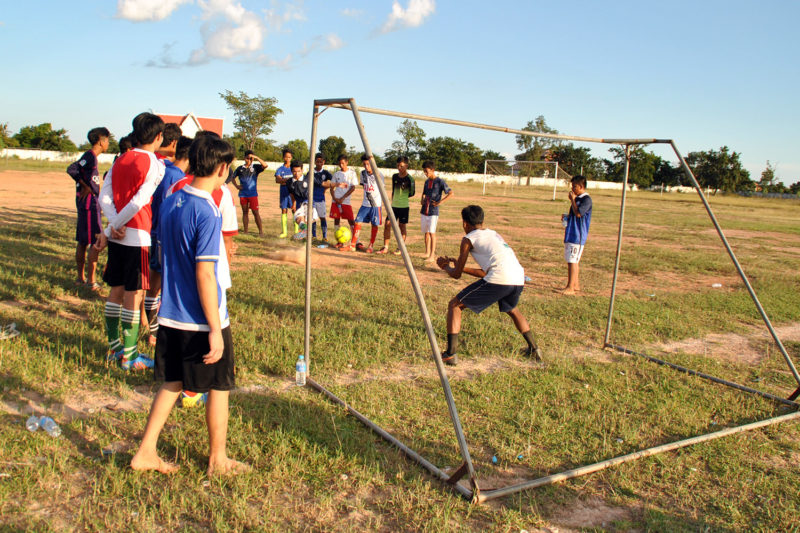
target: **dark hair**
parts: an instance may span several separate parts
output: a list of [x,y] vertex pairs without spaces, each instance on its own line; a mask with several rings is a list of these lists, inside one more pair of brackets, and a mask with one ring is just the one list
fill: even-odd
[[585,176],[581,175],[575,175],[571,180],[571,184],[576,184],[581,186],[585,189],[587,185],[587,181]]
[[90,144],[93,145],[97,144],[103,137],[110,137],[110,133],[108,129],[104,127],[96,127],[88,131],[87,137]]
[[128,151],[133,148],[134,140],[131,133],[121,138],[118,143],[120,149],[120,153],[124,153]]
[[407,156],[398,156],[396,162],[397,164],[401,163],[405,163],[408,164],[409,162],[409,160]]
[[433,161],[428,160],[428,161],[423,162],[422,167],[424,169],[428,169],[435,170],[435,165]]
[[193,142],[192,138],[185,136],[181,136],[177,141],[175,153],[174,157],[175,161],[180,160],[188,159],[189,155],[189,151],[190,147]]
[[318,151],[315,155],[315,160],[318,158],[322,159],[324,162],[326,159],[323,153],[319,152]]
[[293,152],[291,149],[285,148],[282,152],[282,156],[284,156],[288,153],[293,156],[294,156]]
[[461,214],[462,220],[467,223],[473,226],[478,226],[483,224],[484,218],[484,211],[480,206],[476,205],[468,205],[462,209]]
[[234,149],[229,143],[215,136],[203,135],[198,135],[192,143],[189,149],[189,159],[192,172],[196,177],[206,177],[211,175],[220,163],[230,164],[233,160],[234,156]]
[[369,161],[370,159],[370,158],[367,154],[363,154],[361,157],[361,161]]
[[164,125],[163,135],[163,139],[162,146],[167,146],[174,142],[178,140],[182,134],[182,131],[179,125],[175,123],[168,123]]
[[247,149],[244,153],[244,157],[246,158],[251,155],[254,155],[254,151]]
[[152,113],[144,112],[136,116],[132,121],[133,129],[133,135],[136,146],[146,145],[152,143],[160,133],[164,132],[164,121],[158,116]]
[[297,160],[293,160],[290,165],[290,168],[295,168],[299,167],[302,169],[303,164],[301,161]]
[[345,154],[340,154],[337,159],[337,163],[343,160],[348,161],[349,159],[347,155]]
[[212,138],[221,139],[220,135],[215,132],[207,130],[201,130],[196,133],[195,138],[196,139],[200,137],[208,137]]

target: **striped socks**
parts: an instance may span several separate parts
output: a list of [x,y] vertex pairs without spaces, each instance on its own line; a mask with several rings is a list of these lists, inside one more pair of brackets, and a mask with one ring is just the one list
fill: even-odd
[[120,321],[122,305],[106,301],[104,312],[104,316],[106,325],[109,351],[115,353],[122,349],[122,344],[120,341]]
[[150,297],[145,296],[144,301],[144,307],[147,317],[149,325],[150,335],[156,337],[158,330],[158,321],[157,319],[160,301],[160,296]]
[[139,310],[131,310],[123,308],[121,312],[122,341],[124,351],[123,360],[126,361],[131,360],[138,356],[138,351],[137,346],[141,314]]

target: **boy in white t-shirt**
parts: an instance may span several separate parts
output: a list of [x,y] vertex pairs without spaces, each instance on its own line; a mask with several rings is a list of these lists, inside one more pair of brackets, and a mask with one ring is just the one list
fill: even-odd
[[[459,258],[441,257],[437,259],[438,266],[454,279],[458,279],[464,273],[480,278],[457,294],[449,303],[447,318],[448,345],[446,351],[442,353],[442,359],[446,364],[453,365],[457,364],[456,350],[461,323],[461,312],[466,307],[478,314],[493,304],[498,303],[499,310],[508,314],[527,343],[524,354],[541,362],[541,352],[532,335],[527,320],[516,307],[523,289],[525,273],[512,249],[497,232],[483,227],[484,213],[480,206],[470,205],[461,210],[462,225],[466,235],[461,241]],[[470,253],[480,268],[471,268],[465,266]]]
[[[330,187],[332,202],[330,216],[334,221],[334,232],[339,229],[340,223],[340,219],[343,218],[347,220],[352,231],[354,224],[354,218],[352,210],[350,197],[358,184],[358,179],[354,170],[348,167],[349,163],[347,156],[343,154],[338,157],[337,162],[340,170],[335,172],[331,181],[331,189]],[[341,243],[336,245],[341,248]]]
[[[362,163],[364,166],[364,170],[362,170],[360,183],[363,187],[364,192],[362,204],[355,219],[355,223],[350,246],[345,246],[339,249],[345,251],[362,250],[368,253],[373,253],[375,240],[377,236],[378,230],[382,222],[382,198],[378,189],[376,173],[372,170],[369,157],[365,154],[362,157]],[[359,237],[362,224],[370,221],[371,227],[371,232],[369,245],[365,248],[359,241]]]

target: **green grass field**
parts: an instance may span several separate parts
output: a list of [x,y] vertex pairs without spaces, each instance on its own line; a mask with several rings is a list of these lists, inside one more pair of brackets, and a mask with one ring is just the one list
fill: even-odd
[[[345,413],[311,390],[293,387],[293,363],[303,347],[303,267],[266,260],[267,253],[286,245],[276,240],[277,217],[263,199],[266,239],[240,234],[229,299],[240,389],[232,394],[228,452],[254,466],[253,471],[235,478],[206,477],[207,446],[203,410],[175,408],[161,438],[160,452],[182,466],[175,476],[133,472],[127,466],[141,436],[155,385],[146,373],[127,374],[106,365],[101,299],[74,283],[74,215],[8,204],[0,212],[0,325],[15,321],[23,335],[0,343],[0,522],[3,530],[335,531],[398,530],[777,531],[800,531],[800,433],[797,423],[777,425],[621,465],[598,473],[475,506],[463,500]],[[582,261],[580,297],[562,297],[555,290],[566,282],[560,216],[567,200],[551,201],[548,189],[516,190],[482,197],[478,184],[453,184],[457,196],[442,208],[438,252],[454,256],[462,234],[458,210],[468,203],[480,203],[487,212],[487,225],[507,237],[530,277],[520,304],[545,352],[542,366],[516,355],[523,343],[509,319],[492,308],[479,315],[464,313],[459,366],[447,371],[482,488],[495,488],[668,442],[791,412],[768,400],[677,373],[637,358],[602,350],[619,220],[619,192],[592,192],[594,210],[590,240]],[[612,341],[683,365],[785,397],[797,388],[695,195],[667,195],[639,192],[629,195]],[[314,251],[311,373],[314,378],[441,468],[456,468],[461,460],[428,343],[401,258]],[[800,205],[778,200],[715,197],[710,201],[763,305],[781,332],[795,364],[800,360],[800,275],[795,264],[800,245]],[[415,219],[409,228],[411,252],[439,340],[444,343],[447,301],[470,280],[452,280],[422,265],[423,245]],[[51,413],[65,432],[59,439],[25,431],[24,421],[31,411]],[[691,349],[671,350],[668,344],[679,340]],[[277,196],[268,184],[263,198]]]

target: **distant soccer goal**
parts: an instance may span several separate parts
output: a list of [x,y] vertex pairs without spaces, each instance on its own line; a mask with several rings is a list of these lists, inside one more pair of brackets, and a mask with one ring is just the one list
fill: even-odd
[[513,191],[514,186],[549,185],[552,179],[554,189],[553,198],[555,200],[559,180],[563,180],[568,184],[572,176],[563,170],[556,161],[527,161],[505,160],[484,160],[483,192],[485,196],[487,184],[502,184],[504,196],[509,188]]

